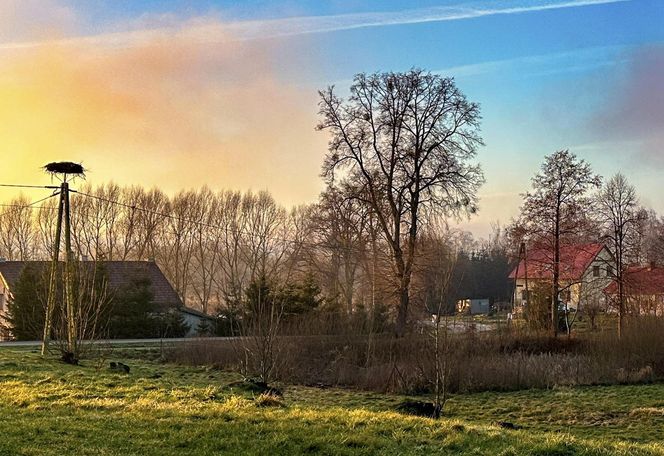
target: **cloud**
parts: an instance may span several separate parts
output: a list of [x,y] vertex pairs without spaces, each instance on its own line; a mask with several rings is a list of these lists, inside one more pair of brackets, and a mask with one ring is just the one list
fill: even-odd
[[70,8],[55,0],[1,0],[0,5],[0,42],[17,41],[52,38],[53,35],[67,29],[71,29],[77,25],[79,21],[77,14]]
[[664,96],[664,44],[639,49],[632,54],[626,75],[607,89],[610,99],[592,119],[591,126],[596,135],[611,141],[628,141],[638,144],[635,148],[638,158],[649,164],[664,168]]
[[[126,184],[156,185],[170,191],[207,184],[214,188],[269,189],[285,204],[299,203],[316,197],[319,190],[318,176],[321,157],[326,148],[324,135],[313,130],[316,120],[316,91],[293,86],[280,79],[273,62],[274,46],[270,43],[245,42],[233,39],[232,32],[225,32],[223,43],[212,44],[196,39],[196,25],[184,21],[177,33],[137,41],[131,47],[115,46],[100,47],[86,40],[64,45],[56,40],[39,47],[17,49],[4,55],[0,64],[0,153],[3,157],[3,181],[30,183],[45,181],[37,167],[51,160],[81,160],[90,169],[89,180],[96,184],[111,179]],[[226,26],[214,18],[209,18],[222,32]],[[67,26],[55,20],[52,28],[62,30]]]
[[627,63],[629,59],[625,56],[626,51],[631,48],[625,46],[598,46],[594,47],[583,48],[570,51],[526,56],[509,59],[490,61],[441,69],[434,72],[457,77],[467,77],[490,74],[518,71],[521,76],[547,76],[561,73],[582,72],[619,64]]
[[[201,18],[191,19],[184,27],[181,22],[172,16],[164,14],[158,18],[158,26],[151,27],[155,21],[139,21],[140,28],[131,30],[88,36],[79,36],[58,40],[58,44],[74,44],[83,42],[92,45],[103,45],[119,47],[126,47],[166,37],[195,41],[201,43],[220,43],[229,39],[238,40],[250,40],[332,32],[362,28],[462,20],[490,16],[515,14],[625,2],[632,0],[551,0],[544,2],[532,0],[505,0],[499,1],[464,3],[454,6],[444,6],[403,10],[388,12],[374,12],[319,16],[306,16],[231,22],[223,22]],[[16,41],[0,44],[0,49],[11,49],[41,46],[44,41]]]

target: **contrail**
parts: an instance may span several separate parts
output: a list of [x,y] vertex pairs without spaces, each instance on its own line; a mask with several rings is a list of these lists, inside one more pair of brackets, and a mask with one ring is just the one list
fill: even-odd
[[551,1],[544,3],[533,0],[488,2],[403,10],[390,12],[375,12],[320,16],[309,16],[230,22],[214,20],[192,22],[188,21],[166,27],[67,38],[43,41],[0,43],[0,49],[15,49],[30,48],[50,44],[64,45],[95,44],[113,47],[129,47],[160,39],[176,39],[181,38],[203,43],[215,43],[229,41],[262,39],[324,33],[364,28],[462,20],[490,16],[528,13],[532,12],[626,2],[632,0],[583,0]]

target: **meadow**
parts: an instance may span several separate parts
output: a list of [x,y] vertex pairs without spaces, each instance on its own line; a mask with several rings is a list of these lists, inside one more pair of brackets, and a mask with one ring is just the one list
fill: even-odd
[[[84,360],[81,366],[68,366],[53,358],[42,359],[34,349],[0,348],[0,455],[111,455],[230,454],[234,455],[297,454],[395,454],[600,455],[664,455],[664,384],[600,386],[455,395],[450,398],[440,421],[397,413],[395,409],[406,397],[343,389],[280,385],[284,398],[275,400],[256,395],[242,388],[237,375],[215,369],[162,363],[156,349],[118,351],[97,359]],[[129,374],[109,369],[111,360],[123,361],[132,368]],[[515,424],[519,430],[505,429],[497,424],[502,421]]]

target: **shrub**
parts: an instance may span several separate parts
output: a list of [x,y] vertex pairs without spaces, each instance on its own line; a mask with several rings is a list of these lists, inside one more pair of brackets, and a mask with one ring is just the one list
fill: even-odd
[[[612,332],[582,334],[571,338],[555,338],[535,332],[498,331],[481,333],[469,332],[450,335],[446,361],[449,371],[446,383],[449,392],[471,392],[493,390],[511,390],[580,385],[651,382],[664,379],[664,318],[636,318],[627,325],[621,340]],[[282,357],[274,376],[282,381],[306,385],[351,387],[377,391],[391,391],[410,394],[431,393],[435,379],[435,361],[430,338],[415,334],[399,339],[387,334],[348,334],[280,336],[277,341]],[[192,341],[174,348],[169,355],[171,360],[194,365],[209,364],[225,369],[236,370],[243,364],[242,353],[232,340]]]

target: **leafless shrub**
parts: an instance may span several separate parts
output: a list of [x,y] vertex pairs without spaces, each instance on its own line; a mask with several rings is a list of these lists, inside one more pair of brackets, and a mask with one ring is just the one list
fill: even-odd
[[[649,382],[664,379],[664,343],[659,336],[664,330],[664,320],[640,318],[627,325],[621,339],[614,333],[592,333],[567,340],[534,333],[500,332],[449,334],[449,350],[445,351],[448,374],[446,387],[450,393],[495,390],[511,390],[581,385]],[[436,366],[432,340],[427,335],[415,335],[395,340],[390,334],[369,335],[348,333],[331,335],[279,336],[280,360],[275,373],[281,381],[305,385],[350,387],[376,391],[388,391],[413,394],[435,393]],[[192,341],[172,351],[169,358],[174,361],[197,365],[206,364],[225,369],[236,369],[242,362],[228,340]],[[369,343],[372,347],[371,356],[367,356]]]

